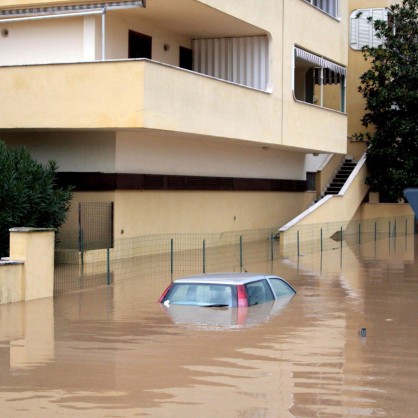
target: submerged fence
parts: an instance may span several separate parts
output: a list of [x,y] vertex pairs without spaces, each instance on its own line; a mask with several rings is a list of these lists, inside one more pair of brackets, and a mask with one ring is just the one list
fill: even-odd
[[112,249],[84,251],[77,250],[74,240],[70,241],[64,236],[59,236],[56,251],[55,294],[84,289],[118,282],[124,280],[146,276],[159,277],[166,282],[184,275],[214,272],[219,271],[245,271],[251,264],[271,260],[279,256],[279,245],[276,235],[277,229],[265,229],[235,232],[228,232],[212,234],[175,234],[153,235],[115,240],[115,245]]
[[322,224],[298,225],[281,235],[281,255],[287,257],[297,257],[303,254],[318,253],[343,247],[347,245],[359,244],[368,242],[381,240],[383,238],[394,238],[414,233],[415,224],[413,216],[403,216],[399,217],[381,218],[361,220],[352,220],[348,222],[337,222]]
[[139,279],[143,277],[151,277],[161,281],[162,286],[171,280],[184,275],[226,271],[245,271],[254,268],[257,264],[284,258],[296,259],[302,255],[322,252],[338,249],[342,251],[345,246],[411,234],[414,232],[414,217],[392,217],[348,222],[310,225],[301,226],[285,233],[287,237],[278,236],[277,229],[268,229],[208,234],[175,234],[153,235],[131,238],[115,239],[114,248],[85,251],[82,243],[77,244],[78,240],[72,240],[70,236],[59,235],[56,249],[54,294],[58,294],[112,284],[128,279]]

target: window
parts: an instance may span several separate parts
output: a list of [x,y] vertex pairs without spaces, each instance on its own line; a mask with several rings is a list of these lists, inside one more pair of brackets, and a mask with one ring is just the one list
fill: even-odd
[[295,292],[288,284],[281,280],[276,278],[271,278],[269,279],[271,286],[272,286],[277,298],[294,294]]
[[231,306],[236,306],[236,291],[235,287],[229,285],[215,284],[209,284],[205,283],[201,284],[197,283],[176,283],[171,288],[162,301],[163,303],[167,301],[173,305],[185,305],[208,306],[220,305]]
[[388,16],[387,9],[381,8],[375,8],[373,9],[358,9],[353,11],[350,16],[350,47],[356,50],[360,50],[365,46],[376,47],[382,44],[382,39],[377,38],[375,32],[372,21],[381,20],[387,20]]
[[274,300],[274,296],[269,285],[266,280],[262,280],[245,284],[248,298],[248,305],[250,306],[264,303],[270,301]]
[[180,68],[183,68],[188,70],[192,70],[193,68],[193,58],[192,49],[187,48],[180,46],[179,49],[179,64]]
[[309,3],[328,14],[334,17],[338,17],[338,0],[304,0]]
[[316,189],[316,173],[314,172],[306,172],[306,179],[307,187],[307,191],[315,191]]
[[345,86],[346,68],[321,56],[312,53],[295,46],[294,51],[295,51],[294,80],[294,93],[296,100],[339,111],[345,111]]

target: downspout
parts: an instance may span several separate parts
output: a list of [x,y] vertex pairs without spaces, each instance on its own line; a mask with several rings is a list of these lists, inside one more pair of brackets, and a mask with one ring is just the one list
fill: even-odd
[[106,11],[107,11],[106,7],[104,7],[101,12],[102,30],[102,52],[101,57],[102,55],[102,61],[105,61],[106,57]]

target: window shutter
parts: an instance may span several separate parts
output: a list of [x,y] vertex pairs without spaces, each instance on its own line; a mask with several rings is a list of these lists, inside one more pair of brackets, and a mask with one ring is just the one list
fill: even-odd
[[[365,46],[376,47],[382,44],[382,40],[377,38],[373,27],[373,23],[368,20],[371,16],[373,20],[387,20],[387,11],[383,8],[377,8],[375,9],[358,9],[353,11],[350,16],[350,44],[353,49],[360,50]],[[360,12],[360,17],[356,17]]]
[[371,23],[367,20],[370,16],[370,10],[365,10],[359,18],[358,21],[359,28],[358,31],[358,41],[359,49],[360,49],[364,46],[369,45],[371,40],[371,32],[372,27]]
[[[387,20],[387,11],[384,9],[372,9],[372,15],[373,21],[380,20]],[[376,37],[374,29],[372,31],[372,35],[371,46],[376,47],[382,44],[382,39],[380,39]]]
[[350,20],[350,45],[351,45],[353,49],[359,49],[358,46],[358,21],[355,17],[351,17]]

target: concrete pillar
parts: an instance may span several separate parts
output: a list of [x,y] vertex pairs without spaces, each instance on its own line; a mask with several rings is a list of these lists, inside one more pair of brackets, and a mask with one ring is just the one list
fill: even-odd
[[23,290],[24,300],[30,300],[53,296],[54,270],[54,251],[55,229],[28,228],[24,227],[20,228],[14,228],[10,229],[10,259],[24,261],[23,286]]

